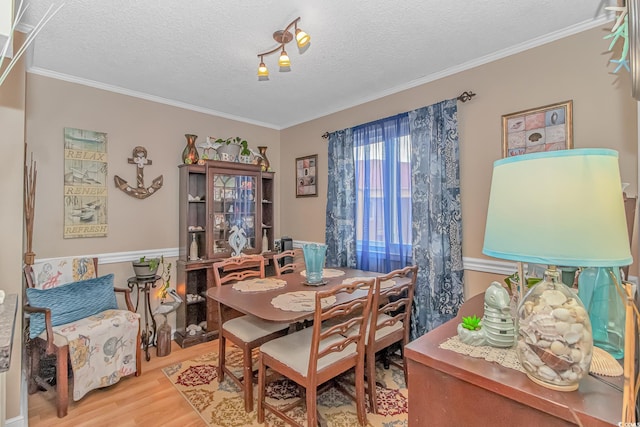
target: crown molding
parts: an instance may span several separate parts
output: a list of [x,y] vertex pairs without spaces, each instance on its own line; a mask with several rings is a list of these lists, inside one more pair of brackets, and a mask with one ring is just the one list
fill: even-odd
[[68,82],[111,92],[170,106],[214,116],[245,123],[276,130],[282,130],[282,128],[266,122],[262,122],[209,109],[157,96],[135,91],[120,87],[77,77],[62,73],[52,71],[34,66],[27,68],[27,73],[38,75]]
[[541,46],[576,34],[585,31],[602,26],[608,22],[613,21],[611,17],[603,15],[593,19],[532,39],[514,46],[509,47],[462,64],[423,77],[359,99],[359,100],[341,106],[336,109],[319,114],[301,121],[289,123],[281,127],[284,129],[313,120],[351,108],[391,95],[450,76],[485,64]]

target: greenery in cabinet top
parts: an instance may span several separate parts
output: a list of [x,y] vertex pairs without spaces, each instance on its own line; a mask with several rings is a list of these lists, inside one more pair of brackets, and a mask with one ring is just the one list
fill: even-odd
[[214,141],[214,143],[224,144],[228,145],[233,144],[238,145],[242,147],[240,154],[246,156],[251,155],[251,151],[249,150],[247,141],[239,137],[228,137],[230,138],[223,139],[219,138]]

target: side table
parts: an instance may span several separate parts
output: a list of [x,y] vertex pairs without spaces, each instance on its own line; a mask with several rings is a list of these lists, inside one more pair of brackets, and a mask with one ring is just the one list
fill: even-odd
[[[484,425],[489,426],[571,426],[600,427],[618,425],[622,415],[622,392],[590,375],[581,380],[578,390],[570,392],[555,391],[536,384],[523,373],[480,358],[475,358],[440,348],[440,343],[457,334],[456,328],[462,317],[474,314],[482,317],[484,296],[480,294],[470,299],[461,306],[457,317],[413,341],[405,347],[409,380],[408,427],[451,425],[462,426]],[[622,387],[622,377],[607,377],[606,382]]]
[[129,278],[127,281],[128,288],[133,291],[134,285],[136,288],[136,296],[137,294],[135,309],[137,313],[140,298],[140,294],[143,293],[146,300],[146,304],[143,300],[144,312],[144,319],[145,325],[144,329],[141,333],[141,337],[143,348],[145,352],[146,361],[150,361],[149,346],[156,346],[156,329],[157,325],[154,317],[151,315],[151,330],[149,327],[149,316],[151,313],[150,296],[150,290],[156,286],[156,282],[161,278],[158,274],[150,277],[140,277],[134,276]]

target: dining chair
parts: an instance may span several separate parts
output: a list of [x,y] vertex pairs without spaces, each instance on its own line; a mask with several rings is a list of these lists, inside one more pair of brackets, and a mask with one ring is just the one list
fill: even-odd
[[[283,408],[269,404],[266,400],[267,377],[265,372],[269,369],[290,379],[306,390],[307,426],[316,426],[318,421],[316,398],[318,394],[318,386],[355,367],[355,386],[358,421],[362,425],[366,424],[364,377],[364,350],[365,338],[360,335],[345,336],[346,331],[356,326],[363,327],[370,313],[375,279],[370,278],[339,285],[329,290],[316,292],[313,326],[266,343],[260,346],[258,381],[258,423],[264,423],[266,409],[289,424],[301,425],[285,412],[303,402],[302,398]],[[342,322],[325,327],[322,322],[341,316]],[[333,297],[337,298],[335,303],[323,309],[322,300]]]
[[[408,266],[401,269],[395,270],[383,276],[379,276],[376,282],[376,289],[373,297],[371,315],[367,327],[365,349],[365,360],[367,384],[367,393],[369,398],[370,408],[373,413],[377,413],[376,378],[376,353],[396,343],[400,343],[403,360],[402,367],[392,360],[389,362],[402,368],[404,372],[405,384],[408,384],[407,365],[404,356],[404,347],[409,341],[411,309],[418,270],[418,266]],[[408,282],[385,290],[380,288],[384,282],[403,278],[409,278]]]
[[[303,253],[301,249],[293,249],[284,251],[278,254],[272,255],[276,276],[280,278],[282,274],[302,271],[305,265]],[[280,264],[281,260],[283,263],[282,267]]]
[[[284,335],[288,332],[289,324],[285,324],[265,321],[251,315],[243,315],[225,321],[222,303],[218,303],[218,322],[220,326],[219,339],[219,354],[218,377],[220,382],[224,381],[225,372],[243,391],[246,412],[251,412],[253,408],[253,383],[252,350],[273,339]],[[265,261],[263,255],[244,255],[239,257],[228,258],[222,261],[213,264],[214,285],[219,286],[254,277],[265,278]],[[243,377],[238,377],[226,366],[225,359],[226,341],[227,339],[241,349],[243,354]]]

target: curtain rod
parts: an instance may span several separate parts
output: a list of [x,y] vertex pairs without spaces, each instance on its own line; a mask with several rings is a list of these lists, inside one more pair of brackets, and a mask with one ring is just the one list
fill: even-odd
[[[465,102],[469,101],[474,97],[477,95],[472,91],[464,91],[463,93],[459,95],[456,99],[464,103]],[[329,135],[328,131],[321,135],[322,138],[327,139],[328,139]]]

